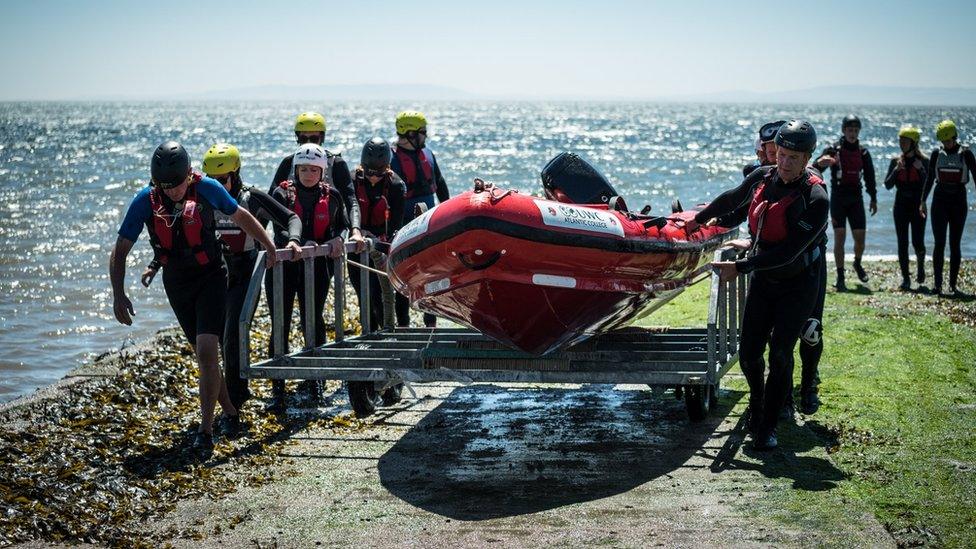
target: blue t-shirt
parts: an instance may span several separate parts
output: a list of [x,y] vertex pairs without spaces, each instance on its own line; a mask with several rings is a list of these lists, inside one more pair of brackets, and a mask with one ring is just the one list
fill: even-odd
[[[134,242],[137,240],[143,229],[146,222],[151,218],[152,214],[150,195],[151,187],[147,186],[137,193],[129,206],[118,232],[119,236]],[[213,209],[218,210],[227,215],[233,215],[239,207],[237,201],[233,199],[223,186],[214,179],[204,176],[196,185],[199,198],[208,203]]]

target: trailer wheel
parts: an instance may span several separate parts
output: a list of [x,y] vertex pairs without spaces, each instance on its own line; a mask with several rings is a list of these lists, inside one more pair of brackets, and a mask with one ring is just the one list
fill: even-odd
[[348,394],[350,402],[355,414],[359,418],[365,418],[375,413],[378,404],[380,400],[380,396],[375,389],[373,381],[348,381]]
[[688,385],[684,387],[684,394],[686,406],[689,418],[692,422],[696,422],[704,420],[716,403],[716,387],[712,385]]
[[399,383],[383,391],[381,395],[382,404],[385,406],[389,406],[394,405],[400,402],[402,397],[403,384]]

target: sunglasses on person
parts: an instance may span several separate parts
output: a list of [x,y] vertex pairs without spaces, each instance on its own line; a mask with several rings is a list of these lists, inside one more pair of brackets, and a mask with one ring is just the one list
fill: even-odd
[[298,144],[306,144],[308,143],[321,144],[323,140],[324,136],[320,134],[310,135],[303,135],[299,134],[297,137]]
[[386,168],[379,170],[375,170],[366,168],[368,169],[364,169],[364,175],[367,177],[381,177],[385,175],[387,171]]

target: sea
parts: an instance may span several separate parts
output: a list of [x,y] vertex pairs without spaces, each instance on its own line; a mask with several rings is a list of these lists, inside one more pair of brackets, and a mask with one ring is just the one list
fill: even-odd
[[[134,194],[148,183],[149,159],[158,143],[172,139],[183,142],[197,168],[205,151],[215,142],[235,143],[243,155],[242,175],[246,182],[267,189],[279,161],[296,147],[292,126],[296,114],[309,109],[323,113],[327,121],[326,147],[356,165],[363,143],[375,136],[394,138],[393,117],[400,110],[422,110],[429,120],[429,142],[453,195],[471,188],[475,177],[526,193],[540,193],[539,171],[550,158],[563,151],[577,152],[604,173],[633,210],[649,204],[654,212],[669,212],[674,197],[687,206],[704,202],[741,181],[741,167],[755,158],[753,146],[759,125],[775,119],[804,118],[813,122],[822,143],[839,138],[841,118],[853,112],[863,120],[861,139],[872,155],[878,175],[879,214],[868,219],[867,255],[892,257],[897,251],[891,212],[894,193],[881,185],[890,159],[897,153],[897,130],[906,123],[922,127],[924,152],[935,147],[934,126],[947,117],[956,121],[964,143],[972,142],[976,129],[976,109],[950,107],[559,102],[266,102],[14,102],[0,103],[0,402],[8,401],[54,381],[95,356],[149,336],[175,322],[159,280],[146,290],[137,281],[151,254],[145,233],[129,258],[126,284],[136,312],[133,327],[123,326],[114,320],[107,262],[121,220]],[[963,243],[964,258],[976,255],[976,215],[969,215]]]

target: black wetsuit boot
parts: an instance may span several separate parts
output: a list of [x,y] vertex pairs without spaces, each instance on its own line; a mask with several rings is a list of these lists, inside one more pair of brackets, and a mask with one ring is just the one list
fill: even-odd
[[759,429],[763,420],[764,393],[765,377],[765,364],[764,359],[760,358],[756,360],[740,360],[740,366],[747,381],[750,390],[748,412],[747,428],[751,434],[755,434]]

